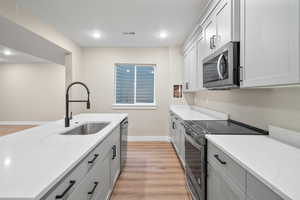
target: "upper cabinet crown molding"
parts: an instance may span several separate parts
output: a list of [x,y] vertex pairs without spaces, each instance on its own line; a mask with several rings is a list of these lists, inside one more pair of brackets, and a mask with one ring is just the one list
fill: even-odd
[[57,64],[65,65],[65,56],[72,53],[68,51],[49,41],[34,33],[15,23],[1,16],[0,17],[0,44],[7,47],[33,56],[38,57]]

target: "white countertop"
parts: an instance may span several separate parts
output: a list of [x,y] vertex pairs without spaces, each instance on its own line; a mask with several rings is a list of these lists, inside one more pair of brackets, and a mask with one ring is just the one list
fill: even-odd
[[171,105],[170,108],[171,111],[177,115],[183,120],[226,120],[228,119],[228,115],[226,114],[211,110],[200,107],[195,106],[183,105]]
[[300,149],[286,144],[271,138],[270,136],[263,136],[219,135],[207,135],[207,139],[228,154],[228,155],[262,182],[271,188],[273,191],[286,200],[300,200],[300,195],[299,183],[300,177]]
[[[70,128],[64,128],[64,121],[62,120],[53,122],[37,127],[6,136],[0,137],[0,200],[8,199],[15,200],[19,200],[24,199],[28,200],[39,199],[78,163],[125,118],[127,117],[127,114],[81,114],[73,117]],[[97,134],[80,136],[78,135],[62,135],[60,134],[85,122],[94,122],[92,121],[103,122],[109,122],[111,123]],[[74,124],[77,120],[80,124]]]

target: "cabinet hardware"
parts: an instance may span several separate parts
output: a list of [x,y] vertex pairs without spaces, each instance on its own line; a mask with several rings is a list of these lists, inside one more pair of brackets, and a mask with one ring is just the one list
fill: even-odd
[[186,90],[190,89],[189,88],[189,83],[187,81],[185,85]]
[[212,44],[213,40],[212,42],[213,38],[211,37],[210,37],[210,44],[209,45],[210,49],[213,49]]
[[212,35],[214,36],[210,37],[210,49],[214,49],[216,47],[215,43],[216,39],[216,35]]
[[176,129],[175,122],[172,122],[172,128],[175,129]]
[[96,160],[99,155],[100,154],[94,154],[94,156],[92,160],[88,161],[88,164],[93,164],[95,160]]
[[88,193],[88,199],[91,199],[92,198],[95,191],[99,183],[100,182],[94,182],[94,185],[91,191],[89,192]]
[[213,35],[212,38],[213,41],[212,46],[214,49],[216,46],[216,42],[217,36],[215,35]]
[[61,195],[56,195],[55,199],[63,199],[65,196],[74,185],[76,182],[75,180],[71,180],[69,183],[69,186],[65,189]]
[[214,156],[222,165],[226,165],[227,163],[224,161],[223,161],[220,159],[218,154],[215,154]]
[[116,145],[113,145],[112,149],[113,157],[112,155],[112,159],[113,161],[116,157]]
[[239,69],[239,74],[240,82],[243,82],[243,66],[240,66]]

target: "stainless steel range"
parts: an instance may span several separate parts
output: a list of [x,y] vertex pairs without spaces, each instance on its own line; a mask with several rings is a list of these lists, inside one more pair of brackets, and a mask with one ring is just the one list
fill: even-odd
[[211,120],[207,121],[186,121],[183,123],[185,128],[185,146],[186,178],[191,192],[194,200],[206,200],[206,160],[207,142],[205,136],[207,134],[234,135],[261,135],[268,134],[268,132],[263,130],[252,127],[242,123],[230,120]]

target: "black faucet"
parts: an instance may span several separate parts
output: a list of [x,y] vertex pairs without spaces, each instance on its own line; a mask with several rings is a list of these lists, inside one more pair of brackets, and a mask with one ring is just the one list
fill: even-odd
[[[86,102],[86,105],[87,109],[90,109],[90,93],[89,89],[84,83],[80,82],[75,82],[71,83],[67,88],[66,95],[66,108],[65,123],[65,127],[69,127],[70,125],[69,108],[69,103],[72,102]],[[88,97],[87,96],[87,100],[70,100],[69,97],[69,92],[70,88],[74,85],[78,85],[77,84],[81,85],[86,89]]]

